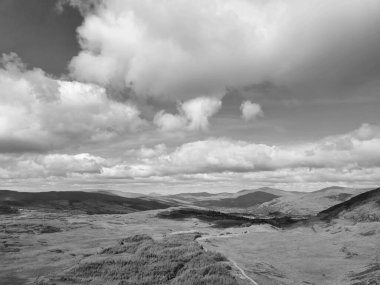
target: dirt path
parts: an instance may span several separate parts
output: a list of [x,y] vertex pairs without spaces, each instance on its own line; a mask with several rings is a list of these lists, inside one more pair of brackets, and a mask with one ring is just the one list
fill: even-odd
[[[233,260],[229,258],[228,257],[228,261],[234,265],[240,272],[242,275],[243,276],[254,285],[259,285],[259,284],[245,273],[244,269],[243,269]],[[216,236],[206,236],[198,238],[197,241],[210,239],[211,238],[227,238],[237,236],[237,234],[230,234],[232,235]],[[207,252],[209,250],[205,247],[202,248]]]
[[253,284],[255,285],[259,285],[259,284],[246,274],[244,270],[236,263],[237,262],[231,259],[228,259],[241,273],[243,276]]

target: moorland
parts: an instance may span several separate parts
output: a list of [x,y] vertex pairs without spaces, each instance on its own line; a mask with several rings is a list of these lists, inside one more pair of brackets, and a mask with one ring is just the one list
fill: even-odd
[[380,189],[359,189],[340,187],[331,187],[310,193],[285,191],[271,188],[247,189],[232,193],[183,193],[171,195],[139,196],[121,192],[90,191],[26,193],[0,190],[0,257],[1,261],[0,284],[175,284],[236,284],[240,285],[249,284],[350,284],[354,285],[379,284],[380,276]]

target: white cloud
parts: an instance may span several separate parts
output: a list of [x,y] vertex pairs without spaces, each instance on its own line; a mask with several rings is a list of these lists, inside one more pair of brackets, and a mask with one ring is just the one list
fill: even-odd
[[242,103],[240,108],[242,112],[242,117],[246,120],[253,120],[257,118],[258,116],[262,116],[263,114],[262,110],[260,105],[247,100]]
[[208,119],[219,111],[222,105],[221,100],[215,98],[205,97],[199,97],[185,102],[181,105],[181,109],[186,117],[189,121],[189,129],[196,130],[198,129],[203,130],[207,130],[209,123]]
[[178,115],[169,114],[171,113],[166,113],[162,110],[156,114],[154,118],[154,123],[159,129],[163,131],[184,130],[187,123],[187,119],[182,116],[177,114]]
[[[376,131],[378,127],[365,124],[360,128],[347,134],[328,137],[316,142],[290,146],[276,146],[224,139],[211,139],[186,143],[170,152],[165,148],[158,152],[151,152],[158,155],[138,160],[136,163],[124,163],[112,167],[102,172],[106,176],[111,169],[114,177],[118,173],[130,178],[156,176],[161,176],[182,174],[221,173],[225,172],[240,173],[260,172],[267,173],[275,173],[280,170],[287,169],[317,169],[358,170],[368,168],[370,169],[380,167],[380,132]],[[374,133],[373,137],[365,139],[356,135],[364,128],[371,129]]]
[[209,118],[216,114],[220,109],[222,105],[222,101],[216,98],[206,97],[199,97],[184,102],[178,105],[178,109],[179,113],[175,115],[161,111],[156,114],[154,118],[154,122],[160,129],[164,131],[181,130],[207,130],[209,126]]
[[[38,179],[49,178],[52,182],[61,179],[81,179],[78,184],[90,182],[102,184],[107,183],[107,179],[118,179],[124,186],[128,184],[153,190],[157,187],[194,187],[198,189],[219,189],[223,188],[235,189],[250,184],[283,187],[287,189],[316,189],[332,183],[341,185],[372,186],[380,183],[379,171],[380,167],[380,136],[379,127],[375,125],[364,124],[358,129],[346,134],[327,137],[316,142],[289,146],[274,146],[243,141],[237,141],[221,138],[190,142],[173,149],[161,144],[151,147],[144,147],[134,150],[129,150],[125,156],[114,159],[102,157],[86,153],[72,154],[23,155],[18,157],[10,155],[0,155],[0,178],[10,181],[14,179]],[[357,135],[365,130],[373,135],[367,136]]]
[[15,157],[6,159],[3,156],[3,161],[0,157],[0,178],[36,178],[59,177],[66,177],[74,175],[79,175],[90,174],[94,175],[99,174],[102,168],[110,165],[114,161],[104,159],[104,158],[86,153],[82,153],[78,154],[72,155],[65,154],[29,155],[23,155],[19,157]]
[[360,128],[354,131],[351,135],[352,135],[356,138],[363,141],[368,140],[370,140],[380,136],[380,127],[375,125],[367,124],[369,123],[363,123]]
[[[360,84],[359,77],[368,79],[378,77],[380,71],[367,65],[379,57],[380,43],[377,30],[380,25],[380,2],[372,0],[332,0],[327,3],[316,0],[305,1],[301,0],[290,1],[274,0],[265,1],[255,0],[214,0],[205,2],[200,0],[188,1],[109,0],[103,1],[93,10],[86,9],[84,22],[78,30],[82,50],[70,63],[71,74],[76,78],[104,85],[128,86],[132,81],[138,94],[153,96],[175,100],[192,98],[202,96],[222,96],[226,86],[239,87],[263,82],[270,79],[275,84],[288,86],[295,85],[321,87],[354,84]],[[82,5],[76,1],[76,5]]]
[[47,155],[37,159],[37,162],[43,166],[46,171],[46,176],[65,176],[71,173],[100,173],[101,167],[106,166],[110,163],[105,159],[98,156],[94,156],[87,153],[82,153],[74,155],[62,154],[53,154]]
[[15,54],[3,56],[4,68],[0,68],[0,152],[46,151],[50,149],[59,148],[80,143],[90,143],[109,139],[135,130],[145,123],[139,117],[139,111],[135,106],[129,103],[120,103],[110,100],[107,96],[104,88],[91,84],[60,80],[49,77],[41,69],[26,70]]

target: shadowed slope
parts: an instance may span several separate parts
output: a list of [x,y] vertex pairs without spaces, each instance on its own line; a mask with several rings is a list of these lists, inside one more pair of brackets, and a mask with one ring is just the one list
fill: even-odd
[[329,220],[340,216],[344,216],[348,218],[351,218],[370,221],[380,219],[380,188],[378,188],[373,190],[365,192],[354,197],[346,201],[333,206],[317,214],[318,217],[324,220]]
[[170,207],[170,204],[158,201],[148,198],[129,198],[99,193],[94,193],[78,191],[59,191],[31,193],[2,190],[0,192],[0,205],[11,206],[15,208],[23,208],[45,210],[72,210],[84,212],[88,214],[100,214],[123,213],[127,213],[139,211],[158,209],[164,209]]

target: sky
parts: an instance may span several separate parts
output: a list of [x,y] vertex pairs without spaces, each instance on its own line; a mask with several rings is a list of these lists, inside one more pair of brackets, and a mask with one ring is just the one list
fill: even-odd
[[296,191],[311,191],[334,185],[356,187],[374,187],[380,184],[380,4],[378,0],[292,0],[192,0],[94,0],[90,1],[70,0],[0,0],[0,189],[32,191],[95,189],[109,189],[143,193],[212,192],[233,191],[267,186]]

